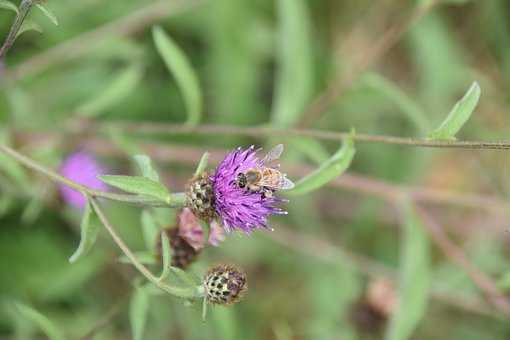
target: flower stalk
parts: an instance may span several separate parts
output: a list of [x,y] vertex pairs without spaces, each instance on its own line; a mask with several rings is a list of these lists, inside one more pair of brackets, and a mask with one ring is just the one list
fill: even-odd
[[0,48],[0,60],[4,59],[8,51],[13,45],[16,39],[24,21],[28,15],[32,7],[37,1],[31,0],[22,0],[22,1],[19,7],[18,12],[7,37],[3,44]]
[[117,233],[102,211],[96,199],[92,198],[89,200],[95,212],[103,225],[110,234],[113,240],[140,273],[148,280],[163,291],[178,297],[187,299],[198,298],[202,297],[202,290],[201,286],[185,288],[168,285],[158,278],[141,263]]
[[111,200],[148,206],[178,208],[184,207],[186,197],[184,193],[172,193],[167,204],[149,197],[129,194],[121,194],[102,191],[93,189],[73,181],[40,164],[11,148],[0,143],[0,151],[10,156],[22,164],[31,169],[48,177],[54,181],[70,187],[78,191],[87,196],[98,198],[103,198]]

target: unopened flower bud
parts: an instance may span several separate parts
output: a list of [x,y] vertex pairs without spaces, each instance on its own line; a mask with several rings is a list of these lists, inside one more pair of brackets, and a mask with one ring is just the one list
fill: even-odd
[[207,302],[214,304],[229,305],[238,302],[247,289],[247,284],[246,275],[240,270],[233,266],[221,264],[211,268],[204,277],[204,285]]
[[[182,237],[179,234],[178,228],[168,228],[161,231],[167,234],[172,252],[171,261],[171,265],[179,268],[184,269],[188,267],[195,260],[201,251],[194,248]],[[162,257],[162,252],[161,237],[158,237],[157,242],[158,258],[161,259]]]

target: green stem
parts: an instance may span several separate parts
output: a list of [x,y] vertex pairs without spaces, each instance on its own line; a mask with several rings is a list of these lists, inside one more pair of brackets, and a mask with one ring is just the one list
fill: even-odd
[[31,8],[34,4],[34,0],[22,0],[22,1],[19,7],[18,13],[12,25],[9,33],[5,41],[0,49],[0,60],[2,60],[5,56],[8,51],[13,45],[17,37],[19,31],[25,19],[30,12]]
[[166,284],[162,282],[140,262],[129,248],[119,236],[102,211],[96,199],[90,197],[90,201],[95,212],[104,226],[111,236],[114,241],[139,272],[147,278],[152,283],[163,291],[181,298],[198,298],[202,296],[201,286],[186,288],[177,287]]
[[[110,234],[114,241],[139,272],[159,288],[166,292],[181,298],[197,298],[203,296],[200,285],[199,287],[184,288],[167,285],[153,275],[136,257],[123,241],[109,222],[97,202],[97,198],[100,197],[119,201],[135,203],[149,204],[158,203],[148,199],[133,195],[124,195],[98,191],[87,187],[68,179],[45,167],[5,145],[0,144],[0,152],[3,152],[33,170],[45,175],[55,181],[61,183],[81,192],[88,197],[95,212],[104,226]],[[170,204],[164,206],[183,206],[185,201],[185,193],[178,193],[172,195]]]
[[[133,123],[123,122],[113,122],[108,124],[110,124],[130,132],[141,134],[170,134],[174,136],[178,134],[224,135],[239,135],[260,138],[261,136],[298,137],[306,137],[324,140],[341,141],[347,136],[351,136],[351,132],[340,132],[320,130],[300,129],[278,129],[262,127],[243,127],[227,125],[208,125],[194,126],[175,124],[169,124],[142,122]],[[481,149],[504,150],[510,149],[510,141],[466,141],[417,139],[391,136],[356,133],[352,138],[355,142],[362,143],[373,143],[399,145],[417,147],[440,148],[473,149]],[[105,126],[98,125],[94,126],[100,130],[105,128]]]
[[27,167],[48,177],[54,181],[63,184],[92,197],[98,197],[118,201],[145,205],[175,208],[183,207],[185,203],[185,193],[177,193],[171,194],[171,198],[170,203],[166,204],[151,198],[136,195],[124,194],[120,194],[100,191],[85,186],[71,180],[36,162],[22,154],[7,146],[0,144],[0,152],[3,152]]

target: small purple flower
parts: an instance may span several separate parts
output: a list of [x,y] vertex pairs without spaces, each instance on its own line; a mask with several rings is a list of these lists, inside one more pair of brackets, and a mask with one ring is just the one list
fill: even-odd
[[[107,186],[96,177],[99,175],[106,174],[105,170],[92,155],[82,151],[78,151],[67,156],[61,164],[58,172],[63,176],[78,183],[97,190],[105,191],[109,190]],[[83,208],[86,203],[86,199],[83,194],[67,186],[62,185],[58,187],[64,201],[68,204],[77,208]]]
[[252,168],[264,168],[264,161],[258,159],[256,155],[257,151],[252,146],[245,150],[238,148],[228,154],[218,166],[213,176],[209,177],[213,187],[214,199],[214,207],[217,215],[222,222],[227,231],[239,229],[247,233],[259,228],[267,228],[267,217],[273,214],[286,214],[286,212],[276,206],[286,200],[271,195],[268,197],[261,192],[248,190],[240,188],[236,181],[239,174],[243,173]]
[[[198,219],[189,208],[185,208],[178,214],[178,222],[179,236],[186,240],[189,245],[197,251],[205,247],[204,240],[203,231]],[[210,229],[208,243],[214,246],[218,246],[225,238],[223,229],[214,219],[210,224]]]

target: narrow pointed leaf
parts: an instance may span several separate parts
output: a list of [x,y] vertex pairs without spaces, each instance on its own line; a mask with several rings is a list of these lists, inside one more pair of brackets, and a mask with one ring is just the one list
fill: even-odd
[[80,225],[81,233],[80,243],[78,247],[71,257],[69,258],[69,262],[73,263],[88,253],[95,243],[100,229],[100,224],[93,220],[93,215],[89,200],[87,200],[83,213],[81,223]]
[[170,271],[171,263],[171,253],[170,242],[168,236],[166,232],[161,232],[161,239],[162,251],[163,265],[162,272],[159,278],[159,280],[164,280],[168,275]]
[[63,334],[57,326],[45,316],[33,308],[23,304],[19,303],[15,303],[15,306],[18,312],[26,319],[37,325],[46,336],[51,340],[64,340],[65,338]]
[[157,49],[168,69],[172,73],[184,99],[185,104],[188,116],[187,121],[188,124],[195,125],[200,122],[202,113],[202,95],[197,76],[191,64],[184,53],[180,48],[164,31],[160,26],[155,26],[152,31],[154,41]]
[[136,155],[135,154],[134,159],[138,166],[143,176],[157,182],[159,182],[159,176],[157,172],[153,167],[152,164],[150,157],[149,157],[145,155]]
[[13,11],[17,14],[19,13],[17,6],[11,2],[6,0],[0,0],[0,9],[5,9]]
[[142,231],[144,239],[146,245],[146,249],[154,252],[155,248],[156,241],[160,230],[154,217],[150,210],[146,209],[142,211],[141,218]]
[[204,172],[207,167],[210,154],[207,152],[205,152],[202,156],[197,167],[194,175],[197,176]]
[[386,336],[386,340],[402,340],[409,339],[425,313],[429,293],[430,275],[429,240],[411,204],[406,202],[404,208],[405,218],[405,222],[403,226],[403,234],[402,247],[400,257],[400,270],[399,287],[398,306],[390,321]]
[[439,127],[431,133],[429,134],[428,138],[439,140],[454,140],[456,135],[468,120],[476,107],[480,97],[481,91],[479,84],[474,82],[463,97],[462,99],[457,102],[447,117]]
[[42,33],[43,31],[41,27],[38,24],[31,20],[27,19],[23,22],[23,23],[19,31],[17,32],[16,37],[17,38],[24,33],[30,31],[35,31],[39,33]]
[[180,268],[172,266],[170,268],[173,273],[184,283],[192,287],[195,287],[200,285],[201,284],[201,280],[193,274],[185,272],[185,271]]
[[130,66],[114,77],[112,81],[104,88],[103,88],[89,100],[80,105],[76,110],[77,113],[83,116],[90,117],[96,117],[104,113],[126,99],[136,88],[143,76],[143,68],[137,64]]
[[133,340],[139,340],[143,339],[143,335],[144,333],[148,315],[150,303],[149,299],[149,295],[147,291],[144,287],[137,287],[133,293],[130,303],[129,310],[129,314],[132,334]]
[[170,195],[167,189],[163,184],[141,176],[130,176],[108,175],[98,176],[98,178],[109,185],[128,192],[152,197],[166,203],[170,203]]
[[[145,251],[141,251],[139,252],[134,252],[136,258],[140,263],[145,264],[156,264],[157,261],[153,252]],[[119,262],[125,264],[132,264],[132,262],[127,256],[123,255],[120,255],[118,259]]]
[[350,136],[345,139],[341,148],[330,158],[317,169],[297,182],[294,189],[290,190],[288,194],[304,194],[317,189],[321,187],[341,174],[348,168],[355,154],[355,149],[353,140]]
[[58,26],[58,20],[56,16],[45,6],[42,4],[36,4],[36,7],[41,10],[46,17],[55,25]]

